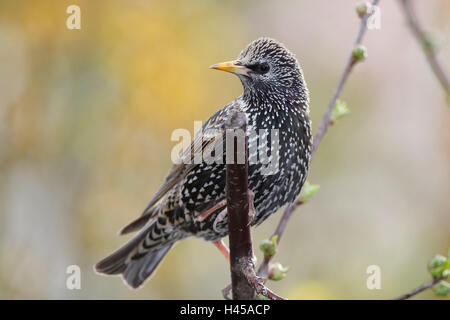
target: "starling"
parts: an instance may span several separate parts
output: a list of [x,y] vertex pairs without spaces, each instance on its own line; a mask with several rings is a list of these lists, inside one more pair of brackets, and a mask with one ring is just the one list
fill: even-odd
[[[133,288],[140,286],[153,272],[174,243],[190,236],[217,243],[228,234],[227,216],[222,214],[226,195],[225,186],[226,168],[225,164],[216,162],[211,163],[190,161],[183,161],[195,154],[222,142],[225,123],[228,117],[237,110],[244,113],[247,118],[247,134],[250,145],[256,141],[257,151],[265,150],[270,160],[277,156],[277,168],[271,172],[264,172],[266,166],[258,160],[257,152],[249,152],[248,185],[252,192],[253,204],[255,210],[252,225],[258,225],[285,204],[293,202],[299,194],[305,180],[309,167],[312,145],[311,122],[309,116],[309,100],[308,91],[299,65],[295,57],[285,46],[270,38],[260,38],[249,44],[240,54],[237,60],[213,65],[211,68],[235,73],[241,80],[244,90],[243,94],[210,117],[187,149],[182,154],[179,162],[173,165],[162,184],[140,217],[122,229],[121,234],[141,230],[123,246],[97,264],[94,269],[100,273],[110,275],[122,275],[125,282]],[[276,132],[269,137],[250,136],[250,131]],[[278,144],[276,150],[272,150],[276,139]]]

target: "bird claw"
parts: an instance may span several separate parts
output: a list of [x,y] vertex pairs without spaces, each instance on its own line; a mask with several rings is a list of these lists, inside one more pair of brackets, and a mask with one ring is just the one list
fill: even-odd
[[[248,194],[249,212],[249,222],[247,226],[249,226],[253,221],[255,217],[255,213],[256,211],[254,205],[254,193],[252,190],[248,189],[247,194]],[[215,232],[219,232],[217,228],[217,223],[222,222],[225,217],[227,214],[227,208],[226,208],[220,212],[215,219],[213,225],[213,229]]]
[[217,210],[225,206],[226,206],[226,200],[223,200],[219,202],[211,208],[202,213],[201,215],[195,218],[196,223],[197,222],[201,222],[203,221],[209,216]]
[[218,233],[219,233],[218,229],[217,228],[217,223],[222,221],[225,217],[227,214],[227,208],[225,208],[218,214],[213,223],[213,230]]

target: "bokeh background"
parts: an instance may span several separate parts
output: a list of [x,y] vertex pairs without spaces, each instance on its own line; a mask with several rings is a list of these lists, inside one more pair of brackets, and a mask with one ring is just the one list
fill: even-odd
[[[313,127],[317,127],[348,56],[359,24],[354,8],[357,2],[348,0],[236,1],[205,0],[193,1],[102,1],[0,0],[0,298],[125,299],[221,299],[221,289],[230,282],[229,268],[222,256],[211,244],[194,239],[183,241],[170,252],[153,278],[139,291],[130,291],[118,277],[101,277],[93,272],[92,265],[128,239],[116,236],[118,230],[141,212],[170,167],[171,133],[176,128],[193,129],[193,120],[205,120],[218,109],[242,93],[242,86],[235,76],[207,69],[210,64],[234,58],[252,40],[261,36],[270,36],[282,42],[296,54],[302,66],[310,90]],[[278,293],[291,299],[368,299],[393,298],[430,279],[425,264],[436,252],[446,255],[450,242],[450,112],[441,88],[431,71],[418,44],[409,31],[398,1],[381,1],[381,29],[368,31],[364,43],[368,47],[369,58],[354,70],[342,96],[352,112],[329,131],[314,159],[308,180],[322,187],[314,198],[296,212],[288,226],[275,260],[291,268],[286,279],[268,284]],[[450,29],[450,2],[443,0],[413,1],[422,23],[449,41]],[[261,258],[257,245],[271,234],[279,218],[278,213],[253,232],[256,254]],[[66,290],[66,267],[73,264],[80,265],[82,290]],[[71,3],[81,6],[81,30],[68,30],[66,9]],[[368,290],[366,268],[374,264],[381,267],[381,290]],[[439,54],[450,71],[450,45],[444,45]],[[419,298],[434,298],[433,292],[426,292]]]

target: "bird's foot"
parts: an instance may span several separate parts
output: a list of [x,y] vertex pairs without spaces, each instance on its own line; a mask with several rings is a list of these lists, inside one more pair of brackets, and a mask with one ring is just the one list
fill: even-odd
[[219,233],[219,230],[217,228],[217,223],[222,221],[225,217],[227,214],[227,208],[225,208],[218,214],[213,223],[213,230],[218,233]]
[[[255,215],[256,209],[255,211],[254,202],[254,193],[252,190],[248,189],[247,193],[248,195],[249,213],[249,222],[247,226],[251,224],[253,222]],[[217,232],[219,232],[217,228],[217,223],[222,222],[225,217],[227,214],[227,208],[225,208],[219,213],[214,221],[213,226],[213,230]]]
[[226,200],[222,200],[211,208],[202,213],[200,216],[195,219],[195,221],[200,222],[204,221],[205,219],[219,209],[225,206],[226,206]]

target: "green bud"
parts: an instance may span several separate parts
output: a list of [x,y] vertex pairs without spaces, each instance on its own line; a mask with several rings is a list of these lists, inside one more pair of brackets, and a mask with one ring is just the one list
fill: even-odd
[[359,3],[356,7],[355,9],[357,14],[360,17],[358,18],[363,18],[367,13],[370,6],[370,4],[366,2],[362,3]]
[[441,267],[446,262],[447,258],[439,254],[438,254],[430,260],[429,264],[429,268],[431,269]]
[[450,264],[447,258],[441,255],[437,254],[429,263],[428,265],[428,269],[430,273],[434,278],[443,276],[443,272],[447,269],[450,269]]
[[303,186],[300,195],[300,201],[303,203],[305,203],[309,201],[319,189],[320,187],[320,185],[312,185],[307,181],[306,181]]
[[338,99],[332,111],[331,120],[332,123],[334,123],[338,120],[346,115],[350,112],[345,102],[342,101]]
[[259,300],[271,300],[269,298],[261,294],[258,294],[257,296]]
[[278,236],[276,235],[271,238],[273,239],[267,239],[263,240],[260,246],[261,251],[264,253],[264,258],[268,258],[269,259],[275,255],[276,253],[277,247],[276,249]]
[[446,297],[450,292],[450,285],[448,282],[444,281],[440,281],[439,283],[434,286],[434,291],[436,295],[442,297]]
[[367,50],[365,46],[361,45],[357,45],[353,48],[352,53],[352,57],[354,62],[358,62],[363,61],[367,58]]
[[278,262],[270,266],[269,277],[269,279],[274,281],[278,281],[284,278],[289,270],[289,267],[284,267],[281,265],[282,264]]
[[423,44],[427,50],[431,51],[432,52],[436,52],[438,51],[444,46],[445,42],[444,38],[439,34],[435,32],[425,32],[423,39]]

